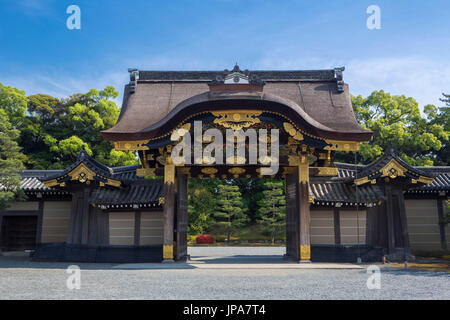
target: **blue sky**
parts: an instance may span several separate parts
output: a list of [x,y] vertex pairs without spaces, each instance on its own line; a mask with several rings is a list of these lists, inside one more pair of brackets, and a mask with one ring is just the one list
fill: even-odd
[[[393,94],[403,94],[416,98],[421,106],[430,103],[441,105],[439,99],[442,92],[450,93],[450,11],[446,0],[421,1],[339,0],[305,1],[203,0],[170,1],[70,0],[0,0],[0,82],[25,90],[27,94],[44,93],[60,97],[112,84],[121,92],[128,79],[127,67],[136,67],[142,70],[221,70],[232,67],[237,61],[242,69],[317,69],[345,66],[344,78],[353,94],[367,95],[374,90],[383,89]],[[381,8],[381,30],[370,30],[366,27],[367,7],[374,4]],[[81,10],[81,30],[67,30],[67,6],[77,4]]]

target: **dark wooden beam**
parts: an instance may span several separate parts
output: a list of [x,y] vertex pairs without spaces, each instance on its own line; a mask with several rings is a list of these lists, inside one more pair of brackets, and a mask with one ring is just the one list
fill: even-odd
[[402,242],[404,250],[405,257],[403,258],[407,259],[411,254],[409,238],[408,226],[407,221],[405,205],[405,201],[402,190],[399,190],[397,200],[398,198],[398,203],[400,219],[401,229]]
[[175,166],[172,164],[166,164],[164,168],[164,197],[163,220],[163,262],[174,262],[174,252],[173,248],[174,242],[174,231],[175,197]]
[[395,235],[394,222],[393,201],[392,190],[390,186],[385,186],[386,204],[387,226],[387,242],[388,246],[387,246],[389,254],[393,254],[395,250]]
[[335,244],[341,244],[341,239],[340,220],[340,209],[336,207],[333,208],[334,218],[334,230],[335,240]]
[[177,173],[177,193],[176,224],[176,252],[175,256],[178,261],[184,261],[188,259],[187,246],[187,237],[188,215],[188,196],[187,192],[188,182],[188,178],[186,174]]
[[134,239],[134,244],[135,246],[139,246],[140,244],[140,238],[141,220],[141,212],[140,210],[136,210],[135,213],[135,220]]
[[36,238],[36,245],[38,245],[41,243],[42,233],[43,216],[44,208],[44,200],[39,200],[38,215],[37,223]]
[[289,260],[298,261],[300,260],[299,232],[300,232],[299,222],[298,203],[298,190],[297,186],[298,182],[298,174],[299,173],[295,172],[291,174],[287,174],[286,179],[286,189],[285,193],[286,201],[286,256]]
[[3,228],[3,224],[4,218],[3,220],[3,215],[0,211],[0,254],[1,252],[3,247],[2,238],[3,240],[2,232]]
[[81,235],[81,243],[84,244],[88,244],[89,242],[89,220],[90,206],[88,200],[90,192],[89,188],[85,188],[83,191],[83,196],[81,200],[81,206],[82,210],[81,213],[82,217],[81,222],[82,220],[82,227],[80,231]]
[[440,237],[441,245],[442,249],[446,250],[447,248],[446,232],[444,224],[441,223],[444,216],[444,214],[443,203],[445,199],[444,197],[440,197],[435,201],[437,201],[437,205],[439,222]]

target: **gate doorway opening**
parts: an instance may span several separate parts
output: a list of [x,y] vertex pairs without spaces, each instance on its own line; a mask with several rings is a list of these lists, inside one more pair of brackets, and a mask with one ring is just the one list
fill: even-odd
[[[286,246],[286,233],[295,231],[293,213],[287,214],[286,197],[286,184],[284,179],[253,177],[249,178],[229,179],[188,177],[180,174],[177,179],[176,189],[175,232],[174,240],[175,244],[176,260],[185,260],[189,259],[193,262],[216,263],[282,263],[288,261]],[[288,228],[286,222],[289,222]]]
[[[285,246],[286,234],[286,214],[285,185],[283,179],[260,178],[255,177],[251,178],[226,179],[212,178],[188,178],[188,184],[187,245],[188,245],[187,254],[191,261],[201,260],[208,263],[264,263],[281,262],[286,252]],[[179,216],[177,211],[175,218]]]

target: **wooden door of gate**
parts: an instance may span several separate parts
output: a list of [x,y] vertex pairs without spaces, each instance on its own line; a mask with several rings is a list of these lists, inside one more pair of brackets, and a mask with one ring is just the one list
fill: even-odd
[[176,219],[176,254],[175,256],[176,260],[187,260],[188,257],[187,252],[187,236],[188,214],[188,202],[187,187],[188,179],[187,175],[183,174],[179,174],[177,180],[177,196]]

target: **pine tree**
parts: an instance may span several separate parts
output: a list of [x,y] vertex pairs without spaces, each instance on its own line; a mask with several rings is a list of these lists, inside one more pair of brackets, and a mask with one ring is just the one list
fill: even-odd
[[213,215],[216,221],[215,225],[224,229],[227,233],[227,238],[229,242],[231,235],[239,228],[243,226],[248,222],[248,218],[245,214],[243,207],[243,203],[239,187],[234,185],[220,184],[218,186],[217,199],[217,203],[216,210]]
[[20,187],[21,179],[19,171],[24,169],[22,160],[24,157],[20,152],[20,148],[15,140],[19,137],[19,131],[13,128],[5,111],[0,108],[0,211],[6,209],[12,201],[22,198],[25,195],[17,188]]
[[262,225],[265,231],[270,233],[272,242],[273,245],[275,241],[275,236],[279,234],[285,227],[285,206],[286,202],[283,190],[283,181],[274,181],[268,180],[263,183],[266,190],[263,191],[263,198],[258,202],[259,208],[257,222]]

